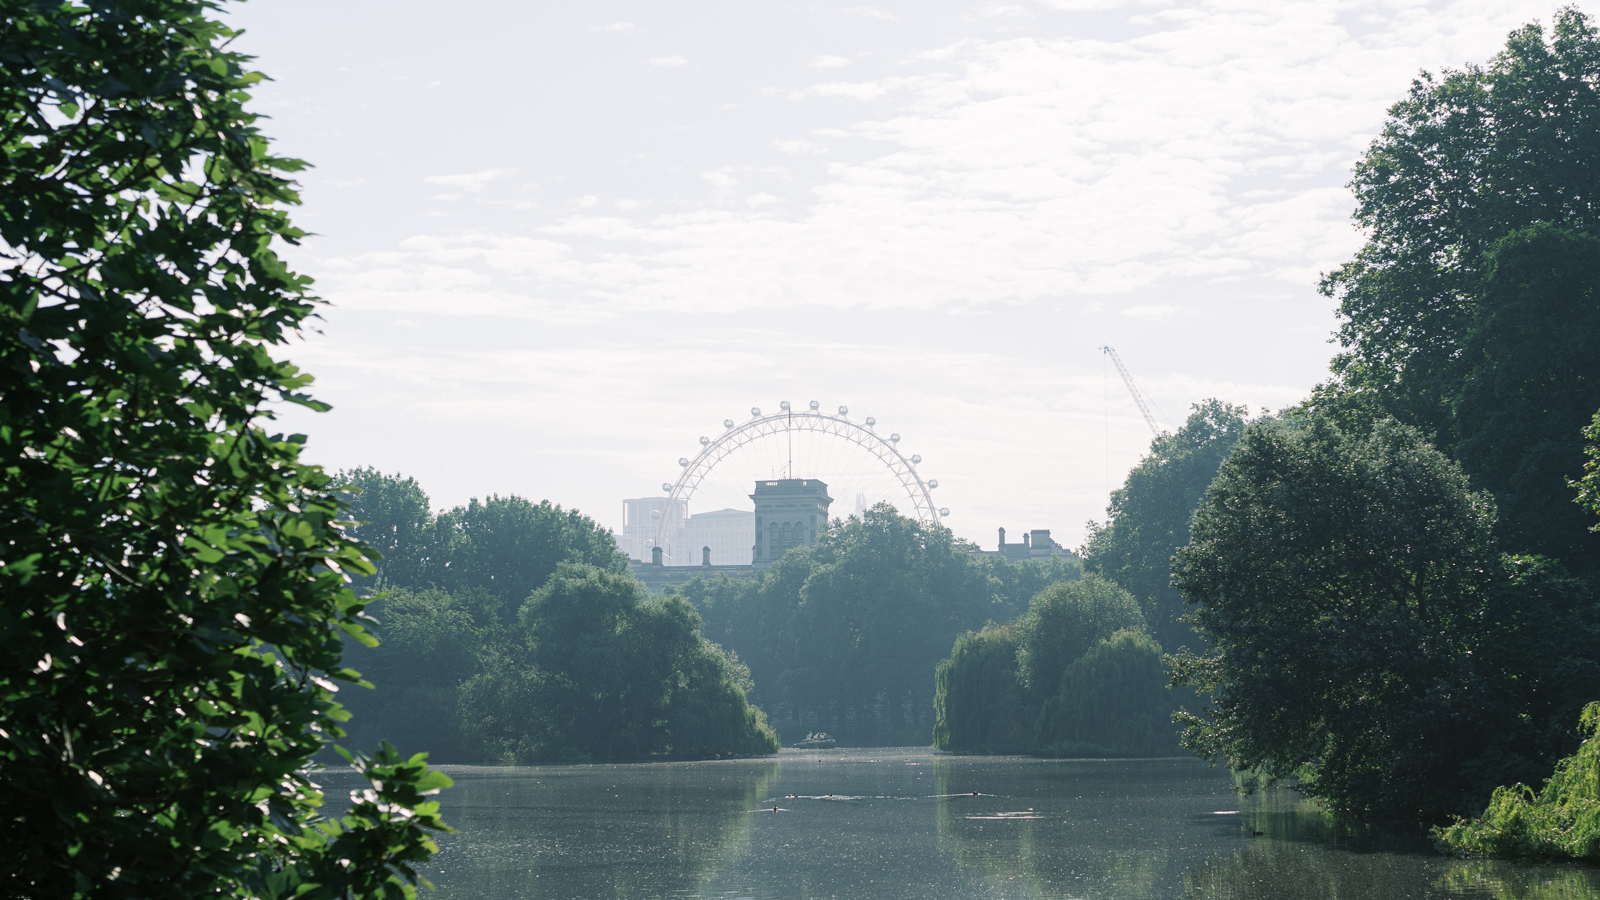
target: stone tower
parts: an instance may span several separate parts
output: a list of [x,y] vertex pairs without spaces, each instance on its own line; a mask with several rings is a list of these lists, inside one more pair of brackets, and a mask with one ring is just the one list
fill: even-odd
[[769,568],[789,549],[799,546],[814,546],[820,529],[826,525],[831,498],[824,482],[816,479],[780,479],[757,482],[751,498],[754,502],[755,534],[753,561],[757,568]]

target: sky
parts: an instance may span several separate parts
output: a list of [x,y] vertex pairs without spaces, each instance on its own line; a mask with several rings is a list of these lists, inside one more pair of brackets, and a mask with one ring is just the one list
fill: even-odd
[[286,253],[329,303],[319,329],[288,348],[332,413],[283,412],[279,428],[309,434],[308,458],[333,470],[368,465],[418,479],[438,509],[499,493],[553,501],[621,531],[623,497],[657,496],[724,421],[814,400],[901,435],[956,534],[992,548],[996,529],[1051,529],[1057,541],[1076,547],[1152,436],[1100,346],[1114,346],[1166,430],[1207,397],[1274,411],[1299,400],[1326,375],[1338,321],[1317,280],[1361,246],[1347,185],[1352,167],[1419,73],[1488,61],[1513,28],[1554,14],[1552,1],[1377,2],[1033,0],[1022,2],[521,2],[442,0],[260,0],[227,8],[240,48],[269,76],[252,103],[278,153],[308,160],[296,223],[315,235]]

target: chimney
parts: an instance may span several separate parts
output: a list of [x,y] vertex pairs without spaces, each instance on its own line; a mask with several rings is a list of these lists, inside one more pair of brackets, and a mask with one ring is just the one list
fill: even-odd
[[705,545],[702,549],[702,565],[708,567],[712,565],[711,558],[711,548]]
[[1030,548],[1030,534],[1024,531],[1023,538],[1023,546],[1026,548]]
[[999,546],[1002,550],[1006,545],[1006,530],[1003,526],[998,529],[999,537]]
[[651,548],[652,559],[650,563],[654,566],[663,566],[663,551],[661,547],[657,546]]

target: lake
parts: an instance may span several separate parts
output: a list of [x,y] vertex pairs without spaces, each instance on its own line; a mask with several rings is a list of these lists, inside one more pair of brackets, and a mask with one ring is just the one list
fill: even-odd
[[[1354,838],[1339,834],[1315,808],[1283,790],[1244,799],[1233,793],[1228,773],[1194,760],[1069,760],[949,756],[922,749],[784,751],[770,759],[584,766],[496,767],[442,766],[457,783],[441,797],[446,818],[460,833],[440,837],[441,850],[428,872],[438,898],[484,900],[595,898],[955,898],[1329,898],[1498,898],[1524,900],[1600,898],[1600,870],[1578,866],[1469,861],[1435,855],[1423,844]],[[346,774],[329,773],[321,780],[333,796],[354,785]]]

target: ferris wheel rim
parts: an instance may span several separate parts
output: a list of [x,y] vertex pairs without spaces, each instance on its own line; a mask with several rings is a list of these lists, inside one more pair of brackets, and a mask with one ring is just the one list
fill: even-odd
[[[720,462],[733,452],[759,438],[794,431],[831,434],[854,443],[876,456],[897,478],[911,501],[916,520],[926,525],[936,524],[948,511],[934,505],[930,484],[921,477],[914,462],[899,451],[896,441],[877,434],[872,425],[855,422],[843,414],[824,413],[817,409],[799,410],[786,409],[777,413],[753,416],[745,422],[726,426],[723,434],[711,439],[704,439],[700,452],[691,459],[679,460],[683,470],[668,492],[667,509],[675,502],[682,502],[685,508],[700,484]],[[667,516],[656,527],[654,544],[660,548],[667,525]]]

